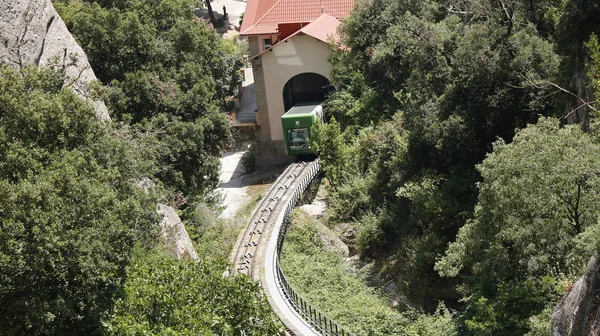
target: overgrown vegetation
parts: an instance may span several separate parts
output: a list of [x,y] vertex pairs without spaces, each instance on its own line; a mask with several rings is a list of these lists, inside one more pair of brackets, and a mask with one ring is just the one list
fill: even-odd
[[[595,151],[598,135],[593,120],[596,102],[588,92],[597,87],[598,51],[597,43],[599,6],[595,1],[453,1],[372,0],[358,2],[353,13],[341,27],[343,47],[331,50],[332,80],[338,89],[326,104],[335,121],[319,128],[316,143],[331,190],[329,224],[350,223],[359,230],[355,243],[363,259],[376,261],[387,278],[401,279],[399,291],[416,306],[433,312],[439,299],[454,304],[463,299],[455,321],[462,335],[500,335],[545,334],[549,329],[549,312],[569,283],[582,273],[586,259],[598,252],[596,233],[599,227],[597,216]],[[580,122],[576,127],[563,125]]]
[[244,169],[244,173],[246,174],[250,174],[255,172],[256,170],[256,149],[254,145],[251,145],[248,149],[244,154],[241,160],[242,165]]
[[314,305],[323,313],[357,335],[443,335],[447,336],[456,335],[456,331],[451,314],[442,304],[433,316],[415,313],[404,314],[393,308],[383,294],[372,288],[366,286],[366,275],[361,271],[350,271],[343,258],[329,247],[330,252],[325,251],[325,244],[327,233],[320,229],[319,223],[301,210],[295,210],[291,216],[291,222],[285,240],[281,257],[282,270],[293,287],[309,302]]
[[121,298],[115,304],[115,313],[106,321],[108,335],[261,335],[268,336],[282,334],[283,330],[277,318],[271,310],[259,289],[257,283],[246,277],[223,277],[222,272],[226,265],[223,259],[203,259],[199,261],[177,260],[156,250],[148,256],[146,250],[139,250],[128,268],[128,275]]
[[217,34],[195,19],[193,13],[194,1],[188,0],[151,1],[145,0],[113,1],[77,1],[65,0],[56,3],[56,7],[71,32],[87,54],[93,69],[106,88],[104,94],[109,104],[113,120],[131,127],[131,136],[140,143],[140,150],[156,162],[154,175],[170,189],[183,192],[190,200],[195,196],[208,194],[216,186],[218,179],[219,156],[223,148],[230,140],[229,128],[221,109],[227,105],[227,98],[235,94],[241,77],[239,70],[242,62],[236,54],[236,45],[230,41],[223,40]]
[[240,233],[248,222],[253,211],[264,195],[264,190],[258,190],[254,189],[253,195],[249,201],[231,219],[220,218],[217,211],[204,204],[186,208],[181,215],[182,220],[186,223],[186,228],[192,240],[195,244],[195,248],[198,255],[228,259],[232,251]]
[[[355,245],[363,259],[378,263],[385,278],[399,280],[399,291],[416,309],[399,312],[389,308],[379,294],[365,287],[360,275],[348,273],[339,257],[323,251],[313,222],[291,229],[285,246],[286,273],[309,300],[357,333],[427,335],[547,335],[552,307],[581,273],[586,260],[597,252],[600,239],[598,180],[599,137],[596,116],[600,88],[599,3],[591,0],[425,0],[361,0],[340,30],[345,47],[331,50],[332,80],[338,89],[326,104],[333,121],[316,130],[316,143],[331,190],[329,224],[349,223],[358,229]],[[62,73],[49,70],[0,68],[0,334],[178,334],[273,335],[281,331],[255,285],[242,278],[227,279],[221,275],[232,235],[207,217],[218,175],[218,157],[230,136],[223,112],[239,82],[239,49],[245,47],[222,39],[193,17],[194,0],[56,0],[56,7],[85,52],[102,85],[99,92],[108,103],[113,123],[98,123],[91,107],[66,88]],[[189,226],[200,251],[215,257],[198,262],[170,260],[156,249],[156,202],[173,203]],[[443,300],[458,308],[454,314],[437,304]],[[147,179],[153,187],[142,189]]]
[[130,143],[109,126],[98,121],[91,106],[80,99],[68,88],[63,88],[62,73],[26,68],[18,73],[4,66],[0,69],[0,229],[0,334],[91,334],[99,332],[101,315],[111,309],[113,301],[124,280],[124,271],[131,258],[134,243],[149,246],[154,240],[156,224],[156,197],[135,186],[145,175],[143,160]]
[[[273,335],[281,333],[280,325],[270,311],[257,285],[246,279],[222,277],[235,232],[224,231],[221,223],[212,224],[204,220],[212,215],[215,199],[212,192],[218,181],[219,156],[231,136],[222,110],[236,90],[239,79],[239,44],[224,40],[193,17],[194,2],[186,0],[153,0],[110,1],[65,0],[53,2],[68,27],[85,51],[101,83],[94,92],[107,101],[112,122],[99,122],[92,107],[74,94],[60,71],[25,68],[18,70],[0,67],[0,243],[0,335],[182,334]],[[184,220],[194,228],[191,233],[196,240],[199,252],[209,256],[201,261],[177,260],[167,256],[158,245],[156,207],[158,202],[176,206]]]

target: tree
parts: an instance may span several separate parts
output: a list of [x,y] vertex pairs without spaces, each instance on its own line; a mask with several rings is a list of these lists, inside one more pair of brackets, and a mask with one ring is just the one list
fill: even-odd
[[129,261],[134,242],[147,243],[154,239],[155,207],[156,199],[134,185],[144,174],[141,161],[128,142],[112,133],[111,129],[97,120],[93,108],[74,94],[69,88],[64,88],[62,74],[49,70],[25,69],[18,73],[6,67],[0,67],[0,219],[0,333],[9,335],[26,334],[34,335],[47,334],[77,335],[99,333],[101,316],[111,309],[114,295],[122,283],[124,270]]
[[128,279],[124,286],[122,296],[117,300],[114,314],[106,322],[108,335],[205,335],[209,334],[220,335],[278,335],[283,334],[282,326],[271,310],[257,283],[245,276],[227,277],[222,276],[222,272],[225,267],[225,261],[210,259],[195,261],[184,259],[178,261],[158,250],[149,251],[138,249],[134,261],[127,269]]
[[[516,330],[523,330],[523,321],[540,312],[550,298],[549,282],[555,281],[563,274],[575,274],[598,247],[596,242],[588,237],[596,234],[600,212],[600,179],[597,175],[600,165],[597,158],[600,153],[600,148],[589,135],[582,132],[579,126],[560,127],[557,119],[543,118],[535,125],[531,125],[517,133],[512,143],[508,144],[501,140],[494,143],[494,151],[477,167],[484,180],[478,185],[479,195],[474,217],[461,228],[456,241],[450,244],[445,255],[436,265],[436,269],[444,276],[457,276],[462,269],[472,276],[466,294],[472,296],[471,308],[478,312],[486,305],[485,300],[492,300],[490,309],[497,309],[499,314],[512,315],[512,321],[503,322],[489,330],[497,334],[511,334]],[[537,304],[527,306],[526,301],[534,297],[532,293],[538,293]],[[528,288],[532,295],[516,295],[520,288]],[[507,300],[511,300],[511,305],[507,305]]]
[[347,145],[345,144],[344,137],[341,132],[339,123],[336,122],[334,117],[329,123],[325,124],[317,122],[317,125],[313,131],[313,136],[311,146],[319,154],[326,176],[331,184],[334,188],[339,183],[346,177],[346,168],[345,164],[347,162]]
[[177,117],[173,117],[163,114],[156,117],[150,122],[139,125],[140,133],[136,139],[145,144],[149,147],[149,153],[157,163],[157,171],[155,175],[168,186],[189,195],[200,196],[207,196],[217,186],[219,166],[219,156],[224,146],[229,140],[229,130],[226,121],[219,115],[215,114],[186,123]]
[[121,2],[109,0],[87,5],[74,2],[57,6],[71,31],[89,56],[92,67],[101,74],[100,78],[108,87],[105,91],[113,119],[131,126],[133,138],[142,145],[146,156],[152,158],[156,165],[155,174],[168,189],[185,192],[189,196],[207,195],[216,185],[218,180],[218,156],[230,139],[229,128],[221,109],[227,106],[227,98],[235,95],[240,78],[239,68],[242,61],[234,56],[235,52],[212,30],[193,19],[192,1],[186,0],[151,1],[147,0],[130,0]]
[[[511,141],[516,129],[537,121],[539,115],[551,115],[557,112],[557,102],[550,87],[525,86],[527,80],[546,80],[555,78],[560,60],[552,45],[528,19],[551,9],[548,2],[530,7],[527,1],[415,1],[409,0],[393,1],[378,0],[359,3],[341,27],[343,43],[348,48],[334,48],[330,56],[332,81],[339,90],[327,101],[327,110],[335,116],[344,132],[343,143],[360,143],[348,158],[334,162],[323,162],[324,170],[350,172],[350,178],[335,184],[331,205],[340,221],[355,220],[357,228],[364,224],[374,236],[371,241],[367,234],[359,236],[364,245],[374,247],[362,250],[362,256],[381,259],[394,254],[402,270],[389,275],[407,279],[405,293],[416,294],[415,302],[434,308],[439,298],[432,292],[443,293],[435,288],[453,286],[432,271],[437,257],[454,238],[459,229],[472,214],[477,194],[476,184],[481,178],[474,166],[483,160],[498,137]],[[337,141],[322,143],[320,150],[324,153],[336,152]],[[394,133],[384,125],[394,124],[401,119],[402,127]],[[364,165],[367,169],[353,170]]]

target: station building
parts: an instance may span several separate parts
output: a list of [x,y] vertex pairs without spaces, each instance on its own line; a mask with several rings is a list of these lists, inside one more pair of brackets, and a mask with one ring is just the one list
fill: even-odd
[[239,34],[248,37],[256,92],[257,114],[257,122],[260,126],[257,150],[257,166],[263,166],[287,162],[294,159],[286,155],[281,120],[281,116],[299,102],[318,101],[323,100],[333,89],[330,83],[330,66],[327,60],[330,50],[330,44],[340,42],[336,31],[342,19],[349,15],[354,5],[354,0],[248,0]]

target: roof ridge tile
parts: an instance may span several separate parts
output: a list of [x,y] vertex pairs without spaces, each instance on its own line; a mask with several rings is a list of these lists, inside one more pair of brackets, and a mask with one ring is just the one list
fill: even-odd
[[[354,0],[248,0],[248,4],[250,15],[243,17],[252,21],[242,22],[242,28],[240,34],[245,36],[252,35],[257,35],[278,34],[277,25],[283,22],[289,23],[294,22],[311,22],[319,17],[323,14],[327,14],[337,19],[343,19],[349,15],[354,5]],[[272,4],[264,13],[260,13],[259,8],[261,4]],[[259,18],[255,16],[262,14]]]

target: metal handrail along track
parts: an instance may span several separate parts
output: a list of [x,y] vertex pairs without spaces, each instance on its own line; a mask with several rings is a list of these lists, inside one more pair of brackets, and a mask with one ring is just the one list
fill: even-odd
[[353,336],[348,331],[319,311],[299,295],[287,281],[280,267],[279,256],[287,228],[289,215],[306,188],[318,173],[320,168],[318,160],[311,162],[301,162],[290,165],[278,178],[256,209],[250,221],[233,252],[233,274],[245,274],[260,282],[267,298],[273,309],[291,334],[306,336],[320,335],[329,336]]

